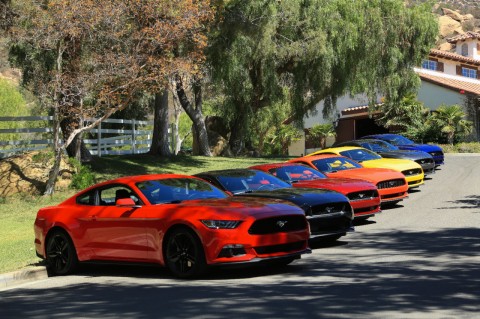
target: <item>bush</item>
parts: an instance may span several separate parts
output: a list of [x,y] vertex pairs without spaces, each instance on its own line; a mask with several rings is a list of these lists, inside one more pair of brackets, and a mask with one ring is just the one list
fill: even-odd
[[75,168],[75,173],[72,177],[72,181],[69,187],[76,189],[80,189],[78,190],[84,189],[96,183],[95,176],[92,171],[90,167],[86,165],[82,165],[79,161],[73,158],[70,158],[69,161]]
[[452,145],[448,144],[440,144],[445,154],[446,153],[480,153],[480,143],[478,142],[473,142],[469,143],[460,143]]

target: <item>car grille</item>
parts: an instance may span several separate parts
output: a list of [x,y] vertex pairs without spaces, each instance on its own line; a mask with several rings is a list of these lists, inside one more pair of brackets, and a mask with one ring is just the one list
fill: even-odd
[[350,230],[352,226],[352,220],[345,218],[337,218],[324,223],[320,220],[311,220],[310,225],[311,236],[322,235],[331,233],[335,233],[346,232]]
[[408,185],[414,185],[418,184],[422,182],[421,178],[420,180],[416,180],[408,182]]
[[306,212],[307,218],[309,217],[325,215],[331,215],[333,214],[349,212],[351,210],[348,203],[338,202],[340,203],[332,203],[314,206],[312,209]]
[[403,179],[392,179],[394,180],[389,180],[380,182],[377,184],[377,188],[380,189],[392,188],[401,186],[406,184],[406,181]]
[[303,230],[307,228],[307,222],[303,216],[295,215],[291,215],[289,216],[275,216],[275,217],[258,220],[253,223],[248,232],[253,235],[258,235],[280,233],[291,232]]
[[348,197],[350,201],[358,201],[370,199],[377,197],[378,197],[378,192],[375,190],[368,190],[364,191],[361,191],[347,194],[347,198]]
[[282,252],[292,252],[301,250],[306,248],[306,242],[304,241],[298,241],[300,242],[296,242],[285,244],[275,245],[254,247],[255,252],[260,255],[265,254],[270,254]]
[[422,173],[422,169],[420,168],[416,169],[411,169],[403,171],[401,172],[406,176],[411,176],[420,175]]
[[421,165],[432,164],[433,166],[434,162],[433,158],[424,158],[422,159],[421,159],[414,161]]
[[368,212],[377,212],[379,210],[379,206],[369,206],[371,207],[367,207],[359,208],[355,209],[355,214],[358,214]]
[[439,151],[434,151],[436,152],[429,152],[430,155],[435,156],[442,156],[444,155],[443,152]]

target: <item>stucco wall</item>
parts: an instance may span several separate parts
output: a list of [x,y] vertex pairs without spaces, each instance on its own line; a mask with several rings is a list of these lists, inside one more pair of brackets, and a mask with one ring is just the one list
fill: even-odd
[[456,53],[460,55],[462,55],[462,46],[465,42],[468,46],[468,57],[476,59],[479,59],[480,57],[477,50],[477,44],[478,40],[476,39],[469,39],[465,41],[461,41],[457,42],[456,47]]
[[422,84],[418,92],[418,100],[424,103],[425,106],[432,110],[436,109],[442,104],[450,105],[455,104],[463,105],[465,96],[455,91],[436,85],[430,83],[422,80]]
[[[337,99],[337,104],[336,102],[338,116],[340,116],[342,110],[347,108],[360,106],[367,105],[368,101],[367,97],[363,95],[359,95],[352,98],[348,96],[344,96]],[[320,101],[316,106],[317,113],[313,116],[313,112],[309,113],[304,119],[304,127],[309,128],[317,124],[321,124],[330,123],[337,119],[334,115],[331,119],[324,119],[322,113],[323,108],[324,104],[324,101]]]

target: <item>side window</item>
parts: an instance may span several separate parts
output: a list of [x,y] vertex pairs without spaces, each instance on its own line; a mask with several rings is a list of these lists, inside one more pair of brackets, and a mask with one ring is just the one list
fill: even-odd
[[117,185],[115,186],[106,188],[99,190],[99,200],[101,206],[115,206],[116,200],[124,198],[132,198],[136,204],[140,204],[139,198],[132,192],[129,188],[122,185]]
[[91,205],[89,206],[95,205],[95,193],[96,192],[92,191],[85,194],[81,195],[76,198],[76,203],[80,205]]

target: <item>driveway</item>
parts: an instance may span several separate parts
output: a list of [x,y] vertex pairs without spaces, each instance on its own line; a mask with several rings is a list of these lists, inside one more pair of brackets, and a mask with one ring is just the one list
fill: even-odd
[[129,267],[112,265],[86,266],[75,276],[53,277],[21,285],[0,292],[0,317],[5,318],[197,318],[453,318],[480,318],[480,156],[448,155],[444,166],[418,189],[411,192],[410,197],[392,209],[387,209],[370,221],[356,226],[356,232],[343,237],[337,244],[329,247],[316,246],[311,254],[283,269],[257,269],[217,270],[201,280],[179,280],[172,278],[166,270],[156,267]]

